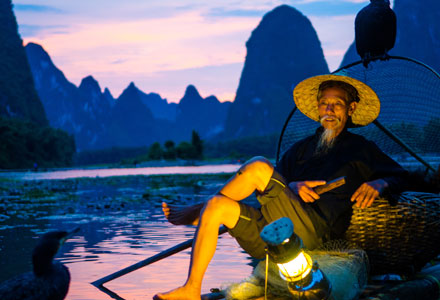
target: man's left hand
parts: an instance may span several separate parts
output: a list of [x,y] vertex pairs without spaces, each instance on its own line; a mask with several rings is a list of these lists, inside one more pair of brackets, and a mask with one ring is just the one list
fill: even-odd
[[359,187],[351,197],[351,201],[356,201],[356,206],[361,208],[365,208],[371,206],[373,202],[383,191],[389,185],[386,181],[382,179],[378,179],[376,180],[364,183]]

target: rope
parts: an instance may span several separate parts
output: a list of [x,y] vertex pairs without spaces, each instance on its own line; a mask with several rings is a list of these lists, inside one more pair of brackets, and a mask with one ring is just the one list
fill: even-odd
[[268,279],[268,272],[269,258],[268,249],[269,248],[265,247],[266,259],[265,276],[265,284],[264,295],[264,299],[267,300],[267,295]]

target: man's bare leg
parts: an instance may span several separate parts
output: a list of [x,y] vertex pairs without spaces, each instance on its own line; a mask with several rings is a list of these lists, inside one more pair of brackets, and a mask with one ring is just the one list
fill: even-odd
[[238,201],[247,197],[256,190],[260,191],[264,191],[273,173],[273,167],[266,159],[259,157],[247,162],[225,185],[218,194],[209,199],[202,211],[192,250],[190,266],[187,282],[182,286],[166,293],[157,294],[154,299],[184,300],[188,299],[200,299],[202,281],[206,270],[214,254],[217,243],[219,226],[222,224],[232,229],[237,223],[239,218],[240,212]]
[[[165,216],[169,222],[175,225],[198,225],[200,213],[206,203],[199,203],[191,205],[186,206],[182,205],[173,205],[162,201],[162,210]],[[249,192],[248,190],[244,190],[240,193],[237,194],[235,186],[228,185],[228,182],[235,181],[237,177],[243,175],[244,170],[248,164],[258,161],[266,161],[266,159],[259,157],[255,157],[244,164],[242,168],[238,171],[236,175],[231,178],[219,192],[219,194],[230,195],[234,197],[233,199],[239,201],[247,197]],[[265,170],[256,170],[255,172],[265,172]],[[261,167],[255,167],[255,169],[262,168],[264,169],[264,165]],[[259,182],[259,185],[264,183]],[[273,168],[269,171],[272,172]],[[248,174],[253,172],[247,172]]]

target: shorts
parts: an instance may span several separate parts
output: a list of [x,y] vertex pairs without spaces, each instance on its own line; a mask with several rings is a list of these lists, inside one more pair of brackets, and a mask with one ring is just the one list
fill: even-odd
[[322,244],[322,240],[318,236],[308,213],[308,210],[304,202],[297,197],[290,189],[287,185],[286,180],[275,170],[264,192],[260,194],[257,194],[257,198],[261,205],[260,209],[255,208],[240,202],[239,201],[240,211],[240,217],[235,227],[227,231],[234,237],[242,248],[253,257],[260,259],[264,258],[266,243],[261,239],[260,234],[261,230],[268,224],[282,217],[289,217],[292,221],[294,225],[294,231],[302,240],[305,247],[310,250],[315,248]]

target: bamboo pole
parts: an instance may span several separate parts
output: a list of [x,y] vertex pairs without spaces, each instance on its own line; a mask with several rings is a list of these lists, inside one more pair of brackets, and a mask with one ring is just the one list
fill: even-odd
[[404,142],[402,140],[389,130],[376,119],[372,122],[381,130],[393,140],[402,147],[416,159],[424,165],[429,169],[435,172],[436,170],[413,150],[412,151],[411,147]]
[[[168,257],[184,250],[192,246],[194,239],[193,238],[163,251],[155,255],[141,261],[118,271],[108,275],[91,283],[93,285],[98,288],[103,285],[103,284],[132,272],[141,268]],[[227,231],[226,227],[222,226],[219,230],[219,236]]]

